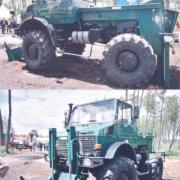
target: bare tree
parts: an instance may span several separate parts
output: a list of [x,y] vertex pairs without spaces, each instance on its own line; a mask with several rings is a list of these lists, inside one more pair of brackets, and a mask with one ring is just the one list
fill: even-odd
[[139,106],[139,111],[141,111],[142,104],[144,96],[144,90],[142,90],[140,101]]
[[9,149],[7,148],[9,148],[8,144],[9,145],[10,136],[11,122],[12,107],[11,102],[11,90],[8,90],[8,101],[9,109],[8,124],[6,138],[6,152],[9,153]]
[[160,146],[162,134],[163,126],[162,120],[163,112],[164,105],[165,95],[166,91],[164,89],[163,92],[162,90],[159,96],[160,100],[161,98],[161,103],[160,118],[159,133],[158,148],[158,152],[160,150]]
[[168,152],[170,152],[174,143],[180,127],[180,120],[177,125],[177,127],[176,127],[171,140],[169,147]]
[[3,122],[1,112],[1,108],[0,111],[0,146],[4,145],[3,144]]
[[128,101],[128,89],[126,89],[125,92],[125,100]]

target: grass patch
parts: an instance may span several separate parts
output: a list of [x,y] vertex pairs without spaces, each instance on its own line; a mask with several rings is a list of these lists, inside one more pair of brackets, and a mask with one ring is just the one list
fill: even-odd
[[175,157],[179,159],[180,159],[180,150],[172,150],[168,155],[171,157]]
[[[5,146],[0,146],[0,155],[6,153],[5,148]],[[12,147],[9,147],[9,154],[13,154],[16,153],[16,149]]]
[[0,154],[5,153],[5,147],[4,146],[0,146]]

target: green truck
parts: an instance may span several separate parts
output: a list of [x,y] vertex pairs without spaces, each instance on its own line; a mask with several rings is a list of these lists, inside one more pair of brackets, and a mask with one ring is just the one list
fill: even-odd
[[102,67],[107,80],[120,86],[129,88],[142,87],[150,82],[154,78],[158,84],[164,85],[165,87],[169,87],[169,44],[173,39],[173,30],[178,16],[178,12],[165,9],[163,0],[154,0],[143,3],[128,5],[122,5],[118,1],[114,1],[114,5],[110,7],[96,7],[96,0],[33,0],[33,4],[22,10],[21,16],[23,21],[20,26],[18,33],[23,39],[23,43],[22,47],[24,59],[29,69],[35,71],[41,69],[48,68],[55,60],[55,55],[57,51],[63,55],[81,55],[84,50],[86,44],[102,43],[105,47],[102,62]]
[[110,99],[106,100],[98,101],[76,106],[69,104],[69,110],[65,117],[65,123],[66,131],[58,133],[55,128],[49,129],[49,140],[48,151],[50,162],[50,166],[52,169],[52,176],[48,179],[55,180],[86,180],[89,176],[90,173],[98,180],[161,180],[163,173],[163,159],[160,153],[154,153],[153,148],[153,135],[149,131],[144,134],[140,132],[137,126],[137,120],[139,117],[139,108],[119,99]]

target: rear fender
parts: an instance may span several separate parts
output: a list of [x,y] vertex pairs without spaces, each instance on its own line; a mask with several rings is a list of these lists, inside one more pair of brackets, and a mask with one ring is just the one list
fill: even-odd
[[18,35],[23,36],[30,31],[36,30],[40,29],[46,31],[49,36],[49,37],[51,40],[53,46],[56,46],[56,35],[54,27],[45,20],[46,19],[35,17],[30,17],[26,19],[21,23],[21,24],[19,28],[19,32]]

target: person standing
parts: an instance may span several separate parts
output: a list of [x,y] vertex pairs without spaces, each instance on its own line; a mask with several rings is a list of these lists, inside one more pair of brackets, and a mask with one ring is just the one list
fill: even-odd
[[11,27],[12,37],[15,37],[15,32],[16,24],[16,20],[14,16],[11,21]]
[[32,144],[32,149],[34,153],[36,149],[36,143],[35,140]]
[[10,33],[11,31],[11,23],[9,19],[7,22],[7,33]]

